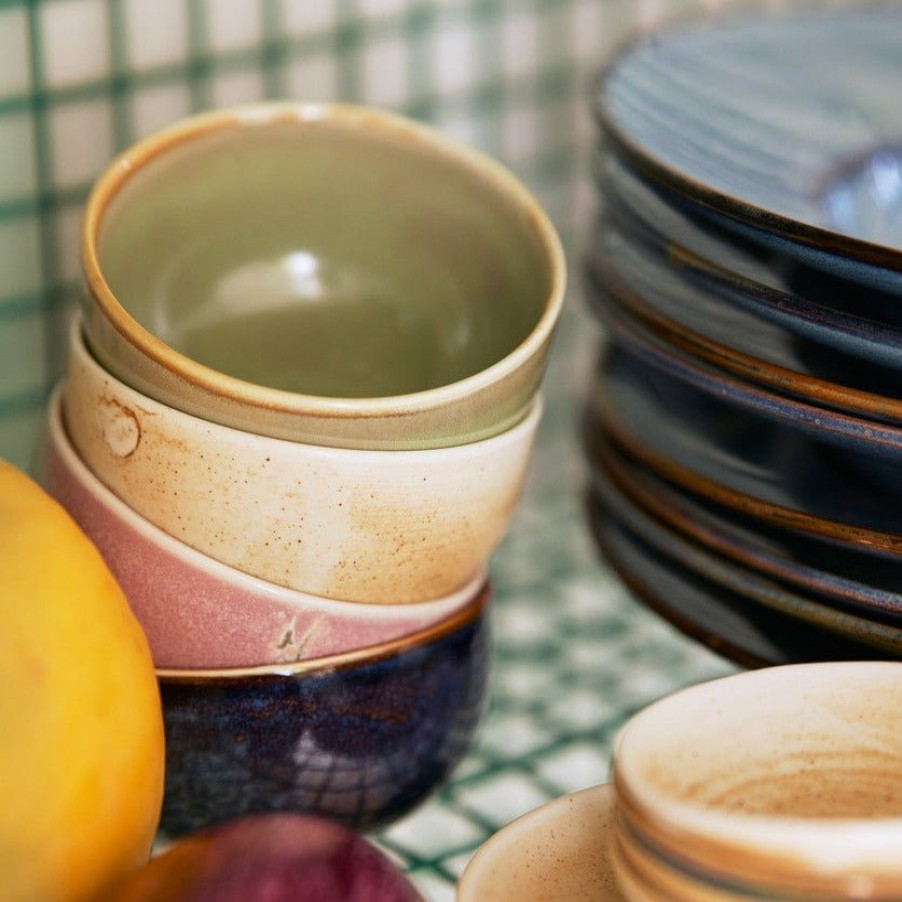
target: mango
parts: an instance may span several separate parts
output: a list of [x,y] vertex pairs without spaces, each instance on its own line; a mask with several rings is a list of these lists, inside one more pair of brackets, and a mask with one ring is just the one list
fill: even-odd
[[103,559],[65,510],[31,479],[7,462],[0,461],[0,801],[0,893],[5,902],[101,902],[126,875],[147,861],[160,816],[164,769],[164,737],[159,691],[146,638]]

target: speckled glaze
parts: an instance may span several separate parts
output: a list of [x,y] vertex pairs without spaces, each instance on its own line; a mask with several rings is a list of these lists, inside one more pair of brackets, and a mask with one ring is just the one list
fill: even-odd
[[126,386],[102,368],[89,354],[76,324],[72,331],[64,407],[65,421],[73,446],[92,472],[132,509],[168,534],[216,560],[269,582],[328,598],[376,604],[419,603],[444,597],[472,581],[482,570],[506,530],[523,485],[541,412],[538,396],[525,419],[505,433],[469,445],[420,451],[365,451],[317,446],[259,436],[211,423],[156,402]]
[[[564,295],[565,258],[553,225],[530,193],[500,164],[423,126],[380,111],[343,105],[273,103],[202,114],[147,138],[117,158],[99,180],[87,203],[81,253],[88,289],[84,302],[88,340],[103,364],[130,385],[168,405],[232,427],[284,439],[349,448],[412,449],[458,445],[503,432],[522,418],[541,382]],[[368,347],[343,346],[307,374],[317,376],[330,369],[339,375],[361,369],[343,396],[238,376],[193,358],[179,337],[205,298],[208,277],[222,289],[216,304],[244,309],[276,285],[271,300],[284,312],[285,298],[297,296],[296,312],[328,313],[332,299],[348,302],[373,324],[358,330]],[[384,371],[425,354],[427,370],[443,355],[461,364],[447,382],[400,381],[400,388],[368,398]],[[396,318],[401,331],[386,340],[381,363],[358,367],[376,342],[374,333]],[[285,347],[282,364],[261,358],[277,378],[304,357]],[[159,265],[145,277],[128,275],[143,265],[149,251],[159,242]],[[284,144],[271,165],[254,155],[276,135]],[[251,339],[245,353],[230,352],[238,367],[269,343]],[[146,302],[117,294],[117,288],[140,292],[159,281]],[[185,159],[196,169],[172,186],[171,177]],[[467,349],[500,329],[499,339],[474,354]],[[402,345],[411,323],[423,339]],[[342,334],[340,311],[330,335]],[[246,340],[240,328],[229,344]],[[222,326],[223,314],[215,315],[210,325]],[[373,305],[358,303],[372,294]]]
[[833,9],[820,7],[775,13],[757,11],[672,25],[627,47],[606,71],[597,99],[599,122],[610,140],[634,167],[728,229],[736,227],[751,239],[774,243],[786,251],[864,283],[897,290],[902,289],[902,256],[899,251],[899,193],[893,180],[902,133],[895,106],[887,100],[885,85],[899,78],[902,12],[892,3],[871,3]]
[[282,667],[213,671],[159,671],[166,735],[166,783],[161,830],[172,837],[252,811],[293,810],[330,817],[363,829],[389,823],[413,808],[443,783],[472,743],[484,707],[490,642],[486,589],[464,610],[440,624],[409,637],[349,655]]
[[902,894],[902,795],[899,791],[902,767],[898,738],[902,729],[902,664],[895,662],[835,662],[767,669],[728,677],[685,689],[650,705],[627,723],[615,741],[613,773],[616,801],[613,847],[615,870],[626,899],[632,902],[666,899],[672,902],[728,902],[749,897],[772,899],[893,899]]
[[194,550],[155,527],[124,504],[91,473],[72,448],[62,424],[60,388],[51,399],[36,469],[43,486],[66,508],[99,549],[123,589],[148,638],[156,666],[164,668],[231,667],[282,664],[347,652],[395,639],[436,624],[471,604],[485,582],[484,573],[450,596],[425,603],[365,605],[325,599],[265,582],[222,564]]
[[499,831],[480,848],[465,869],[457,888],[457,902],[590,902],[623,902],[623,897],[617,885],[608,851],[614,816],[614,793],[611,784],[604,784],[556,799],[521,817]]

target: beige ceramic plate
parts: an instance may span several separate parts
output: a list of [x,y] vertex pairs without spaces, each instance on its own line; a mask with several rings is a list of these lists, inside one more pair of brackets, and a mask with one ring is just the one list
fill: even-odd
[[625,899],[617,887],[608,853],[608,838],[613,819],[614,792],[610,783],[561,797],[519,818],[500,831],[480,848],[465,870],[458,887],[457,902],[621,902]]

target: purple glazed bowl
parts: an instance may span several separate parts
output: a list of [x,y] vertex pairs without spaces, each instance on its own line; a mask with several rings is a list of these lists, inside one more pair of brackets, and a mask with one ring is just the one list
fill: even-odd
[[36,466],[39,481],[69,512],[99,549],[127,596],[149,639],[156,667],[182,669],[240,667],[289,663],[344,653],[386,642],[429,628],[470,605],[485,583],[485,572],[454,593],[426,603],[364,604],[327,599],[278,586],[220,563],[190,548],[142,518],[105,487],[78,457],[67,436],[62,412],[61,387],[52,395]]
[[442,785],[473,742],[485,705],[490,650],[489,591],[488,583],[463,608],[445,620],[409,636],[349,654],[283,666],[222,670],[172,671],[158,670],[166,730],[166,783],[161,828],[168,837],[191,832],[211,824],[258,811],[291,810],[328,817],[364,830],[389,823],[411,810]]

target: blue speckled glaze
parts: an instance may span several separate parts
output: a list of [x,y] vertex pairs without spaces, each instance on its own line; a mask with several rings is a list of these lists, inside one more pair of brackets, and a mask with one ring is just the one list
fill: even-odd
[[606,72],[597,100],[601,126],[636,167],[727,227],[742,226],[752,240],[773,241],[781,251],[806,256],[810,262],[882,287],[902,290],[902,195],[891,182],[892,166],[885,165],[902,143],[902,112],[894,86],[902,79],[902,6],[884,3],[837,8],[813,7],[805,10],[745,13],[672,26],[629,46]]
[[484,608],[486,590],[467,620],[444,635],[438,635],[379,660],[295,675],[263,675],[194,680],[184,675],[160,678],[166,736],[166,782],[161,831],[173,837],[247,812],[293,810],[330,817],[362,829],[386,824],[410,810],[443,784],[472,742],[485,705],[490,636],[488,612]]

